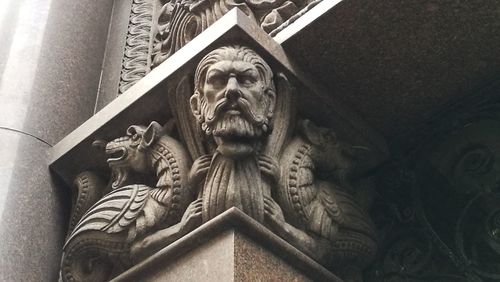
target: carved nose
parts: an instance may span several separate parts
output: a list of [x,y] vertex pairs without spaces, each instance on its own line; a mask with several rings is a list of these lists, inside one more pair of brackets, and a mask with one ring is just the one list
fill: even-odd
[[226,89],[225,96],[228,100],[237,100],[241,95],[239,88],[239,85],[237,80],[236,77],[232,76],[231,76],[228,81]]

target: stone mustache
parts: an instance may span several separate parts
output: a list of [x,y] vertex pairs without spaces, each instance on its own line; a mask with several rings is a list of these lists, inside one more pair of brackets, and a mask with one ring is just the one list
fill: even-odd
[[[329,269],[348,281],[361,281],[361,270],[372,260],[376,250],[374,228],[369,218],[352,197],[350,181],[358,159],[359,149],[339,141],[331,130],[319,127],[307,120],[296,121],[293,89],[285,75],[280,73],[274,74],[269,65],[252,49],[242,46],[225,46],[212,51],[201,60],[195,72],[193,93],[187,85],[189,79],[181,79],[172,96],[173,119],[164,126],[153,121],[148,127],[134,125],[129,127],[126,135],[104,144],[112,174],[109,193],[99,200],[80,218],[79,213],[74,213],[73,222],[79,221],[69,235],[63,253],[61,276],[64,281],[103,281],[115,276],[137,262],[173,242],[203,223],[207,222],[231,207],[236,207]],[[76,206],[90,206],[79,199],[95,199],[95,193],[87,189],[87,197],[79,197]],[[106,189],[95,184],[96,191]]]

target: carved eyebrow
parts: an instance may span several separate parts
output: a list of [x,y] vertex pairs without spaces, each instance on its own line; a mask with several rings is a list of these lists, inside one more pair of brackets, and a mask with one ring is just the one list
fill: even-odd
[[223,70],[217,69],[216,68],[214,69],[209,70],[206,76],[208,77],[209,76],[213,75],[224,74],[225,72]]
[[254,69],[250,67],[247,68],[241,72],[243,73],[252,72],[252,73],[256,73],[255,69]]

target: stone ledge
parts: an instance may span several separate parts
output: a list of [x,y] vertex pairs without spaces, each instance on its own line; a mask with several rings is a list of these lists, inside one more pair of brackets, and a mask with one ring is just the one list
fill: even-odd
[[[236,208],[231,208],[172,244],[166,247],[114,279],[113,281],[187,281],[222,281],[219,277],[228,277],[227,281],[274,281],[278,279],[282,281],[343,281],[300,251]],[[190,271],[192,268],[186,266],[196,267],[197,272]],[[271,272],[270,264],[274,267]]]

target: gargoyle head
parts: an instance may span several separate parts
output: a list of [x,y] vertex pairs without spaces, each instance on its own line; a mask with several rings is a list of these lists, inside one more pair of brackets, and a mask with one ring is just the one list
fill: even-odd
[[106,143],[105,150],[108,157],[107,161],[109,166],[112,170],[112,179],[113,181],[112,188],[117,188],[122,186],[128,178],[131,171],[137,172],[142,174],[147,173],[151,170],[150,163],[150,149],[155,143],[161,135],[162,130],[162,126],[156,122],[152,122],[148,127],[137,125],[133,125],[128,128],[125,136],[117,138],[111,141]]
[[352,146],[339,140],[333,130],[326,128],[317,126],[309,120],[303,120],[299,122],[298,127],[299,132],[304,139],[313,146],[311,158],[313,159],[316,169],[323,172],[330,172],[336,174],[341,178],[347,177],[348,174],[352,175],[358,161],[363,158],[366,153],[370,151],[368,148],[360,146]]

